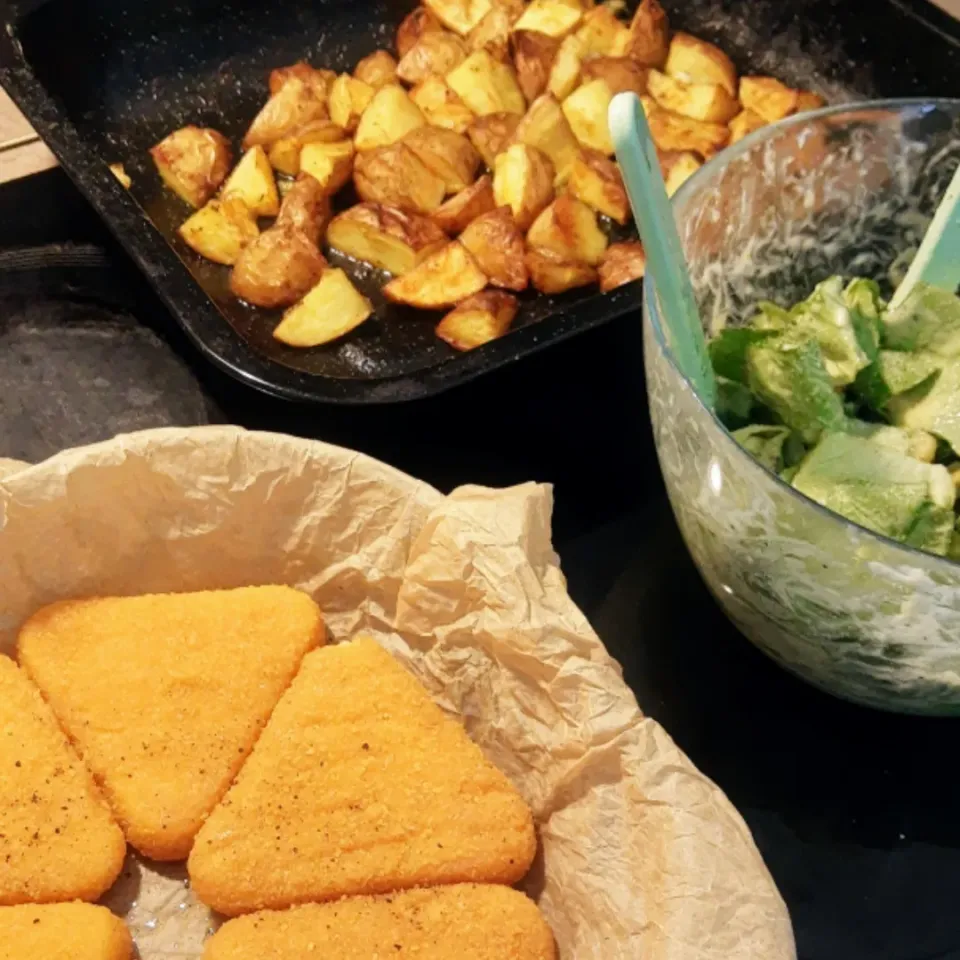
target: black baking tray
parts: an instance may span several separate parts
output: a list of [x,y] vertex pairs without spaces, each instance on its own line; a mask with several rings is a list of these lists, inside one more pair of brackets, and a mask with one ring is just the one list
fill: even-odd
[[[526,293],[515,328],[504,338],[462,355],[435,338],[432,321],[377,301],[378,315],[338,344],[306,351],[283,347],[270,337],[276,316],[246,308],[228,295],[226,270],[203,261],[182,245],[173,231],[188,212],[160,185],[146,150],[171,130],[190,122],[214,126],[237,142],[265,96],[268,69],[302,59],[344,71],[377,47],[391,47],[396,27],[416,0],[202,0],[150,3],[143,0],[0,0],[5,29],[0,33],[0,81],[158,291],[174,316],[207,357],[242,380],[274,394],[298,400],[347,403],[391,403],[434,393],[638,308],[638,282],[606,295],[587,290],[550,298]],[[873,0],[868,9],[843,0],[681,0],[665,3],[673,25],[719,43],[745,72],[772,73],[789,83],[817,90],[833,102],[891,96],[933,95],[956,96],[960,91],[960,34],[952,20],[922,0]],[[107,169],[111,162],[123,162],[134,182],[127,193]]]

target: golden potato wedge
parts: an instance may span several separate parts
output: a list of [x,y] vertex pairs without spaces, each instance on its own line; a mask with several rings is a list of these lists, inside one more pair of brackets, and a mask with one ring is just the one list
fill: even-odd
[[433,215],[433,219],[440,229],[451,236],[457,236],[475,219],[495,208],[492,177],[485,174],[469,187],[449,198]]
[[481,157],[468,138],[453,131],[427,126],[411,131],[402,141],[421,161],[430,171],[444,181],[447,194],[455,194],[468,188],[476,179],[481,163]]
[[570,194],[597,212],[607,216],[621,224],[627,223],[630,217],[630,205],[618,166],[615,162],[598,152],[583,148],[573,163],[567,187]]
[[702,162],[694,153],[687,151],[658,151],[658,157],[668,196],[672,197],[683,184],[690,177],[702,166]]
[[453,306],[470,296],[481,291],[487,285],[487,278],[471,255],[462,244],[454,240],[425,260],[412,271],[391,281],[383,289],[384,296],[391,301],[425,309],[441,309]]
[[397,69],[397,76],[408,84],[418,84],[432,76],[443,77],[466,59],[469,51],[464,41],[456,35],[444,30],[427,32],[401,59]]
[[584,62],[584,53],[582,41],[575,35],[570,35],[562,41],[553,62],[548,80],[547,89],[558,101],[562,101],[573,92],[580,83],[582,70]]
[[354,138],[355,147],[359,151],[368,151],[400,141],[410,132],[426,125],[426,119],[404,89],[395,83],[378,90],[360,119]]
[[719,47],[682,32],[677,32],[671,40],[665,66],[663,70],[668,76],[691,83],[719,84],[733,97],[737,97],[737,75],[735,66],[727,55]]
[[353,73],[354,77],[375,89],[397,82],[397,61],[390,52],[380,49],[361,59],[357,64]]
[[670,33],[667,16],[658,0],[642,0],[635,13],[630,25],[630,38],[626,52],[628,56],[643,66],[662,67],[667,60],[669,47]]
[[429,218],[387,206],[373,203],[361,203],[334,217],[327,230],[327,241],[330,246],[353,258],[368,263],[397,276],[408,273],[449,242],[443,231]]
[[581,73],[583,82],[587,83],[596,80],[603,80],[613,95],[630,90],[640,96],[647,92],[648,77],[651,68],[645,67],[629,57],[597,57],[584,62]]
[[760,76],[745,76],[740,79],[739,97],[744,109],[749,110],[763,118],[766,123],[773,123],[791,114],[796,110],[799,93],[772,77]]
[[560,40],[532,31],[515,31],[512,36],[513,57],[519,86],[528,102],[532,102],[545,91],[555,57],[560,44]]
[[444,181],[431,172],[415,154],[401,142],[377,149],[357,154],[354,163],[354,183],[358,194],[363,201],[385,204],[413,212],[434,213],[441,205],[447,190]]
[[114,163],[109,165],[109,170],[125,189],[129,190],[132,185],[132,181],[123,164],[121,163]]
[[236,296],[252,305],[270,309],[293,304],[306,294],[320,279],[327,262],[314,244],[291,224],[270,227],[242,250],[231,272],[230,289]]
[[612,93],[604,80],[597,79],[582,85],[563,101],[562,109],[575,136],[582,145],[599,151],[609,156],[615,152],[608,124],[608,114]]
[[515,131],[513,140],[536,148],[550,158],[555,170],[555,185],[559,186],[566,182],[581,148],[559,104],[552,94],[545,93],[534,101]]
[[740,103],[720,84],[687,82],[670,76],[655,69],[651,69],[648,76],[648,92],[660,106],[675,113],[697,120],[715,123],[728,123],[740,110]]
[[618,18],[608,5],[600,5],[587,12],[576,34],[580,38],[586,57],[620,57],[626,55],[631,41],[630,28]]
[[373,313],[372,305],[353,285],[348,276],[339,268],[326,269],[318,282],[304,297],[301,301],[286,311],[281,322],[274,330],[273,337],[289,346],[307,348],[329,343],[351,332]]
[[522,143],[512,144],[506,151],[497,156],[494,165],[494,196],[498,207],[506,206],[510,208],[517,226],[525,232],[536,218],[549,204],[553,198],[555,173],[553,165],[549,158],[539,150]]
[[658,107],[645,110],[655,145],[662,151],[693,151],[707,160],[729,143],[730,131],[726,125],[707,123],[684,117]]
[[754,131],[766,125],[766,123],[761,116],[748,109],[744,109],[729,122],[730,137],[729,142],[731,144],[735,143]]
[[584,10],[580,0],[532,0],[514,25],[514,29],[520,31],[534,31],[553,37],[562,38],[575,29],[582,19]]
[[568,260],[553,251],[531,248],[527,250],[525,259],[532,284],[539,292],[547,294],[558,294],[597,282],[598,277],[597,269],[585,263]]
[[305,62],[301,61],[292,65],[272,70],[269,77],[269,89],[271,97],[277,94],[290,77],[295,76],[311,88],[316,98],[325,103],[328,99],[330,88],[336,77],[336,72],[325,69],[316,69]]
[[826,102],[824,98],[817,94],[809,91],[798,91],[796,108],[794,112],[799,113],[817,110],[825,106]]
[[521,120],[521,116],[513,113],[496,113],[475,119],[468,127],[467,134],[488,168],[493,169],[496,157],[508,147]]
[[186,202],[197,208],[202,207],[214,194],[228,174],[232,160],[231,148],[225,137],[215,130],[190,125],[173,132],[152,148],[150,152],[159,173],[165,184]]
[[469,108],[478,116],[504,112],[522,114],[526,111],[526,102],[511,65],[495,60],[485,49],[473,53],[446,75],[446,82]]
[[522,291],[528,286],[529,278],[525,262],[525,248],[523,235],[514,220],[509,207],[500,207],[483,214],[470,223],[460,235],[460,241],[471,254],[492,285],[516,291]]
[[643,277],[645,273],[645,253],[641,244],[635,241],[610,244],[598,268],[601,293],[605,293],[632,281]]
[[508,61],[510,54],[510,44],[512,21],[509,11],[505,8],[495,4],[491,9],[470,33],[466,39],[470,51],[485,50],[495,59],[501,61]]
[[526,0],[493,0],[493,5],[506,11],[510,17],[511,23],[515,23],[523,13],[526,6]]
[[244,150],[258,145],[267,146],[315,120],[328,119],[327,105],[315,95],[313,86],[307,83],[298,75],[290,75],[277,92],[266,103],[249,127],[243,141]]
[[284,137],[270,145],[268,155],[269,162],[274,169],[289,176],[296,176],[300,172],[302,148],[308,144],[339,142],[345,135],[345,131],[331,120],[324,119],[314,121],[294,131],[288,136]]
[[567,259],[586,263],[592,266],[599,264],[608,245],[607,237],[599,227],[594,209],[567,193],[559,195],[535,220],[527,234],[527,244],[533,248],[552,251]]
[[509,330],[519,308],[518,300],[511,295],[500,291],[487,290],[470,297],[459,304],[438,324],[435,331],[438,337],[456,349],[462,351],[474,349],[503,335]]
[[354,132],[357,128],[361,117],[372,101],[376,92],[370,85],[347,74],[341,74],[332,84],[328,102],[331,119],[348,133]]
[[459,133],[466,133],[475,115],[449,87],[441,77],[430,76],[412,89],[409,94],[411,99],[421,111],[429,124]]
[[333,143],[318,143],[308,144],[303,147],[300,157],[300,170],[317,181],[325,194],[332,195],[349,182],[353,172],[355,151],[352,141],[338,141]]
[[182,224],[178,231],[184,242],[200,255],[212,261],[226,265],[234,264],[245,246],[257,238],[259,231],[256,220],[241,200],[234,198],[212,199]]
[[311,176],[303,174],[285,191],[274,227],[288,226],[297,230],[311,242],[318,247],[331,217],[330,199],[320,184]]
[[254,146],[247,151],[225,182],[222,191],[222,197],[236,197],[243,201],[246,206],[254,216],[276,216],[279,211],[279,197],[272,167],[262,146]]
[[489,12],[492,6],[491,0],[424,0],[424,4],[444,26],[463,36],[469,34]]
[[432,32],[444,32],[444,28],[440,21],[425,7],[421,6],[406,16],[401,23],[396,36],[396,45],[398,56],[402,59],[420,40],[426,34]]

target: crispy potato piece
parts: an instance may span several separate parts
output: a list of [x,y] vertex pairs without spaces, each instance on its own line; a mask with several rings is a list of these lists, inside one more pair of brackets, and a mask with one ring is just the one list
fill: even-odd
[[722,85],[710,83],[690,83],[667,75],[655,69],[651,69],[648,78],[648,91],[661,107],[696,120],[715,123],[728,123],[740,110],[740,104]]
[[397,82],[397,61],[390,52],[381,49],[376,51],[360,60],[355,67],[353,75],[357,79],[376,89]]
[[453,131],[425,126],[408,134],[403,141],[417,156],[430,171],[444,181],[447,194],[454,194],[466,189],[475,181],[481,164],[481,157],[468,138]]
[[505,334],[515,318],[519,305],[515,297],[502,291],[486,290],[464,300],[438,324],[435,331],[438,337],[456,349],[462,351],[474,349]]
[[554,38],[531,31],[515,31],[512,37],[513,53],[518,82],[521,89],[528,102],[532,102],[545,91],[552,66],[561,42]]
[[599,79],[605,82],[613,95],[627,91],[635,92],[639,96],[646,94],[650,69],[627,57],[597,57],[584,62],[581,73],[584,83]]
[[326,239],[330,246],[350,256],[396,275],[406,274],[448,243],[448,238],[432,220],[421,215],[408,213],[392,207],[371,203],[361,203],[334,217],[330,224]]
[[190,125],[173,132],[149,151],[164,183],[186,202],[195,207],[202,207],[214,194],[228,174],[232,160],[232,153],[229,143],[223,135],[212,129]]
[[533,102],[514,133],[514,141],[537,148],[549,157],[554,166],[555,174],[555,185],[560,186],[568,180],[573,164],[580,152],[580,146],[559,104],[551,94],[546,93]]
[[528,286],[529,278],[524,257],[524,238],[514,219],[509,207],[504,206],[485,213],[469,224],[460,236],[460,241],[471,254],[493,285],[516,291],[522,291]]
[[494,6],[504,9],[508,14],[513,25],[523,13],[526,6],[526,0],[493,0]]
[[379,89],[361,117],[354,139],[356,150],[366,151],[389,145],[401,140],[410,132],[426,125],[426,119],[402,87],[396,84],[392,84]]
[[599,265],[608,244],[607,238],[598,225],[595,212],[587,205],[569,194],[562,194],[538,216],[527,234],[527,242],[533,248],[552,251],[567,259],[588,263],[592,266]]
[[[123,922],[104,907],[87,903],[69,902],[38,905],[28,904],[0,907],[0,959],[5,960],[132,960],[133,946],[130,932]],[[530,953],[531,960],[535,960],[539,955]],[[510,926],[519,929],[514,921]],[[547,958],[545,953],[539,957]]]
[[791,114],[796,110],[799,92],[788,87],[773,77],[755,76],[745,76],[740,79],[739,97],[744,109],[749,110],[763,118],[766,123],[773,123]]
[[571,32],[581,21],[584,11],[579,0],[532,0],[514,25],[514,30],[529,30],[560,38]]
[[492,177],[484,174],[471,186],[451,197],[433,214],[433,220],[443,231],[452,236],[460,234],[472,221],[495,208]]
[[292,185],[283,198],[278,216],[275,222],[274,227],[290,226],[298,230],[317,247],[325,231],[331,215],[330,201],[321,184],[313,176],[302,174]]
[[421,83],[433,75],[443,77],[465,60],[468,55],[467,46],[461,38],[444,30],[427,32],[402,58],[397,69],[397,75],[405,82],[412,84]]
[[694,83],[719,84],[733,97],[737,97],[737,78],[736,69],[729,57],[716,46],[685,33],[679,31],[672,38],[663,72],[676,79]]
[[532,248],[527,251],[525,259],[533,286],[541,293],[550,294],[559,294],[575,288],[582,287],[596,282],[598,275],[596,269],[585,263],[567,260],[553,251]]
[[353,285],[348,276],[341,269],[331,268],[325,271],[318,282],[299,303],[288,309],[272,334],[275,339],[293,347],[308,348],[328,343],[345,335],[357,327],[373,313],[372,305]]
[[611,244],[608,248],[598,268],[601,292],[605,293],[632,281],[643,277],[645,273],[645,253],[641,243],[634,241]]
[[705,159],[709,159],[729,142],[730,131],[726,125],[700,122],[657,107],[645,111],[655,144],[661,151],[693,151]]
[[526,102],[511,65],[496,61],[485,49],[475,52],[446,76],[446,82],[478,117],[501,112],[523,114],[526,109]]
[[327,105],[315,95],[313,87],[305,82],[297,75],[290,75],[278,91],[266,103],[248,129],[243,141],[244,150],[258,145],[266,146],[290,134],[296,130],[315,120],[327,119]]
[[512,20],[508,10],[495,4],[492,8],[470,33],[466,40],[471,51],[485,49],[491,56],[500,61],[509,61]]
[[798,91],[796,108],[794,112],[799,113],[816,110],[825,106],[826,102],[824,98],[817,94],[809,91]]
[[608,114],[612,93],[604,80],[594,80],[581,86],[563,102],[562,109],[576,138],[582,145],[599,151],[609,156],[615,152],[608,124]]
[[313,143],[328,143],[341,141],[345,135],[345,131],[331,120],[322,119],[312,122],[270,145],[268,156],[271,166],[279,172],[295,177],[300,172],[301,162],[301,153],[304,146]]
[[494,166],[494,194],[497,205],[510,207],[518,228],[525,231],[553,199],[555,171],[551,160],[538,149],[524,144],[514,144],[496,158]]
[[609,6],[601,5],[587,12],[576,34],[582,42],[585,55],[589,57],[620,57],[625,55],[631,42],[631,35],[629,27],[617,18]]
[[260,235],[256,220],[242,201],[235,197],[210,201],[181,225],[178,232],[182,239],[196,252],[207,259],[226,265],[234,264],[244,247]]
[[394,279],[383,288],[384,295],[391,301],[425,309],[439,309],[451,307],[470,296],[481,291],[487,284],[487,278],[472,256],[462,244],[455,240],[429,257],[409,273]]
[[617,164],[602,154],[585,148],[579,153],[572,166],[568,186],[570,194],[596,211],[607,216],[621,224],[627,223],[630,217],[630,205]]
[[328,99],[330,88],[336,77],[336,72],[325,69],[317,69],[303,61],[292,65],[272,70],[269,77],[269,90],[271,96],[277,95],[289,78],[295,76],[311,88],[316,98],[325,103]]
[[687,151],[678,152],[674,151],[666,152],[658,150],[658,157],[668,196],[672,197],[683,184],[690,177],[702,166],[702,162],[694,153]]
[[279,211],[279,197],[272,167],[262,146],[255,146],[246,152],[223,186],[222,198],[235,197],[241,200],[254,216],[275,216]]
[[469,126],[467,135],[480,154],[488,168],[493,169],[496,157],[508,147],[522,118],[515,113],[496,113],[475,119]]
[[425,34],[433,32],[444,32],[444,27],[434,14],[422,5],[406,16],[401,23],[396,36],[396,44],[398,55],[401,59],[415,46]]
[[441,77],[430,76],[411,90],[409,96],[424,115],[429,124],[459,133],[466,133],[475,115],[449,87]]
[[303,147],[300,158],[300,168],[302,173],[307,174],[318,182],[325,194],[330,195],[335,193],[349,181],[353,172],[355,151],[352,141],[339,141],[332,143],[322,143],[308,144]]
[[583,65],[583,45],[579,37],[571,34],[562,41],[552,65],[548,80],[547,89],[558,101],[562,101],[574,91],[580,82]]
[[464,37],[478,25],[491,9],[492,5],[491,0],[424,0],[424,4],[437,18],[443,25]]
[[354,183],[361,200],[384,204],[415,212],[432,213],[438,209],[442,203],[446,192],[445,182],[431,172],[416,155],[401,142],[356,155],[354,167]]
[[669,47],[669,26],[666,14],[658,0],[642,0],[635,13],[630,26],[630,38],[626,54],[641,65],[661,68],[667,60]]
[[728,125],[730,133],[729,143],[732,144],[737,142],[749,134],[767,124],[762,117],[748,109],[744,109],[731,120]]
[[373,99],[376,92],[370,85],[347,74],[342,74],[336,79],[331,88],[329,99],[330,118],[347,132],[351,133],[356,130],[362,116]]
[[129,190],[132,185],[132,181],[123,164],[121,163],[114,163],[109,165],[109,170],[125,189]]
[[299,301],[319,280],[328,263],[311,240],[291,224],[269,228],[241,252],[231,273],[230,289],[238,297],[256,306],[270,308],[290,305]]

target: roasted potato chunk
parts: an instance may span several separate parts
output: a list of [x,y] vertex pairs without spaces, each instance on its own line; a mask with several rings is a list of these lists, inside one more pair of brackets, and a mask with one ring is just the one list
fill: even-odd
[[661,68],[667,60],[669,45],[669,26],[666,14],[658,0],[642,0],[635,13],[630,25],[630,38],[626,54],[641,65]]
[[555,185],[560,186],[568,180],[573,164],[580,152],[580,146],[559,104],[551,94],[546,93],[533,102],[514,133],[514,141],[535,147],[551,159],[555,172]]
[[286,192],[281,203],[280,211],[275,222],[274,227],[293,227],[318,247],[331,215],[330,201],[322,187],[311,175],[301,175]]
[[430,125],[452,130],[458,133],[466,133],[475,115],[440,77],[431,76],[427,78],[410,91],[410,98],[417,105]]
[[340,338],[357,327],[372,314],[373,308],[369,301],[357,291],[345,273],[341,269],[332,268],[325,270],[319,281],[300,302],[287,310],[281,322],[272,333],[274,338],[290,346],[306,348],[318,346]]
[[125,189],[129,190],[132,185],[132,181],[123,164],[120,163],[109,164],[109,170]]
[[702,165],[701,160],[693,152],[668,152],[658,151],[661,171],[664,178],[667,194],[672,197],[688,178],[695,173]]
[[599,151],[609,156],[615,152],[608,124],[608,110],[613,95],[604,80],[594,80],[581,86],[563,102],[562,109],[576,138],[582,145]]
[[607,216],[621,224],[627,223],[630,217],[630,206],[624,185],[617,164],[602,154],[585,148],[578,155],[573,163],[567,187],[571,195],[599,213]]
[[474,349],[505,334],[515,318],[519,305],[515,297],[501,291],[486,290],[466,299],[445,316],[436,328],[436,335],[456,349],[462,351]]
[[271,97],[276,95],[284,85],[290,77],[296,76],[311,88],[316,98],[325,103],[328,99],[330,88],[336,77],[336,72],[325,69],[316,69],[305,62],[301,61],[292,65],[272,70],[269,77],[269,89]]
[[427,32],[402,58],[397,68],[398,77],[409,84],[418,84],[432,76],[443,77],[465,60],[468,55],[468,49],[462,38],[443,30]]
[[254,216],[276,216],[279,211],[280,204],[273,170],[264,150],[260,145],[249,149],[225,182],[222,191],[222,197],[239,197]]
[[686,33],[678,32],[672,37],[664,70],[668,76],[691,83],[719,84],[733,97],[737,97],[737,77],[736,70],[731,60],[724,52],[714,45],[696,38]]
[[749,134],[767,124],[762,117],[750,110],[744,109],[731,120],[728,125],[730,133],[729,143],[732,144],[737,142]]
[[610,245],[604,255],[598,269],[601,292],[605,293],[632,281],[643,277],[645,273],[645,253],[640,242],[623,242]]
[[313,86],[307,83],[298,75],[292,74],[266,103],[250,126],[243,140],[244,150],[258,145],[267,146],[316,120],[328,119],[327,108],[324,102],[316,96]]
[[572,31],[581,21],[584,11],[579,0],[532,0],[514,25],[514,29],[520,31],[535,31],[553,37],[562,38]]
[[521,120],[521,116],[513,113],[496,113],[475,119],[468,127],[467,134],[488,168],[493,169],[497,155],[504,151],[510,143]]
[[631,91],[640,96],[646,93],[650,68],[645,67],[628,57],[598,57],[584,62],[581,74],[584,83],[603,79],[613,96],[620,92]]
[[358,61],[354,71],[353,76],[376,90],[389,84],[397,83],[397,60],[387,50],[378,50]]
[[692,151],[707,159],[726,146],[729,140],[730,132],[728,126],[698,121],[656,107],[645,111],[654,142],[661,151]]
[[269,162],[276,171],[295,177],[300,172],[302,148],[308,144],[338,142],[344,137],[345,131],[331,120],[316,120],[293,132],[270,145],[268,154]]
[[357,154],[354,165],[354,184],[361,199],[368,202],[380,203],[415,212],[432,213],[440,207],[446,192],[445,182],[432,173],[412,151],[401,142],[379,149]]
[[527,243],[533,248],[552,251],[567,259],[587,263],[594,267],[599,264],[608,245],[607,238],[598,225],[595,212],[587,205],[569,194],[562,194],[540,214],[531,227],[527,235]]
[[648,78],[648,92],[660,106],[676,113],[696,120],[715,123],[727,123],[740,111],[740,103],[720,84],[687,82],[667,75],[655,69],[651,69]]
[[330,195],[335,193],[349,181],[353,172],[355,150],[352,141],[338,141],[333,143],[317,143],[305,145],[301,151],[300,162],[301,172],[308,175],[317,181],[325,194]]
[[469,108],[478,116],[502,112],[522,114],[526,111],[526,102],[511,65],[496,61],[485,49],[473,53],[446,76],[446,82]]
[[492,178],[488,175],[483,175],[474,184],[451,197],[433,214],[433,219],[440,229],[452,236],[460,234],[472,221],[495,208]]
[[494,194],[497,205],[509,207],[519,228],[525,231],[553,199],[555,171],[552,163],[547,156],[537,149],[524,144],[514,144],[496,158],[494,166]]
[[596,269],[585,263],[567,260],[553,251],[530,248],[526,254],[526,263],[533,286],[541,293],[550,294],[557,294],[595,283],[598,277]]
[[548,80],[547,89],[558,101],[562,101],[574,91],[580,82],[584,59],[583,43],[576,35],[570,35],[562,41],[552,65]]
[[238,297],[256,306],[274,308],[293,304],[306,294],[319,280],[327,264],[317,247],[291,224],[271,227],[245,247],[237,259],[230,278],[230,289]]
[[788,87],[773,77],[753,76],[741,77],[739,88],[739,97],[744,109],[749,110],[763,118],[766,123],[773,123],[793,113],[797,107],[799,92]]
[[508,10],[495,4],[492,8],[470,33],[466,40],[471,51],[485,50],[495,59],[501,61],[508,61],[510,53],[510,41],[512,21]]
[[491,0],[424,0],[424,4],[437,18],[443,25],[464,37],[471,32],[489,12],[492,6]]
[[448,237],[431,219],[387,206],[371,203],[361,203],[334,217],[327,232],[327,241],[330,246],[350,256],[398,276],[408,273],[448,243]]
[[467,137],[453,131],[425,126],[408,133],[403,142],[421,161],[430,171],[444,181],[447,194],[455,194],[468,188],[476,179],[481,162],[481,157]]
[[444,32],[444,27],[436,17],[426,7],[419,7],[407,15],[401,23],[396,36],[396,45],[398,56],[402,59],[419,41],[426,34],[432,32]]
[[560,44],[560,40],[532,31],[516,31],[512,38],[514,60],[518,83],[527,101],[532,102],[546,90],[550,72]]
[[150,152],[159,173],[165,184],[186,202],[197,208],[202,207],[214,194],[228,174],[232,160],[231,148],[225,137],[215,130],[190,125],[173,132],[152,148]]
[[515,222],[509,207],[501,207],[481,215],[468,225],[460,236],[460,241],[471,254],[492,285],[516,291],[522,291],[528,286],[529,278],[525,262],[525,249],[523,236]]
[[366,110],[362,114],[354,139],[356,149],[360,151],[368,151],[400,141],[412,131],[426,125],[426,119],[401,86],[392,83],[377,91]]
[[808,91],[799,91],[795,111],[797,113],[817,110],[825,106],[826,102],[823,97],[815,93]]
[[354,132],[357,128],[361,117],[372,101],[376,92],[370,85],[347,74],[341,74],[334,82],[331,88],[329,99],[330,118],[348,133]]
[[184,242],[199,254],[209,260],[226,265],[234,264],[245,246],[257,238],[259,231],[255,218],[240,199],[234,198],[225,198],[221,200],[211,200],[181,225],[178,232]]
[[440,309],[450,307],[480,291],[486,286],[487,279],[471,255],[461,243],[453,241],[443,248],[430,256],[412,271],[393,280],[384,287],[383,294],[391,301],[425,309]]
[[626,54],[630,44],[631,36],[629,27],[618,19],[609,6],[600,5],[587,12],[576,34],[580,38],[586,57],[620,57]]

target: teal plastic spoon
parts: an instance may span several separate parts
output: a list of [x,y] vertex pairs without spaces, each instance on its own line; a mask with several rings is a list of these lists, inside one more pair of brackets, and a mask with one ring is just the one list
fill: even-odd
[[715,409],[716,385],[694,294],[654,144],[641,102],[635,93],[625,92],[614,97],[610,105],[608,119],[617,158],[647,258],[646,282],[652,282],[669,344],[681,370],[691,382],[702,399],[711,409]]
[[896,290],[890,303],[891,310],[901,304],[918,283],[922,282],[954,293],[960,284],[960,166],[958,166],[906,275]]

